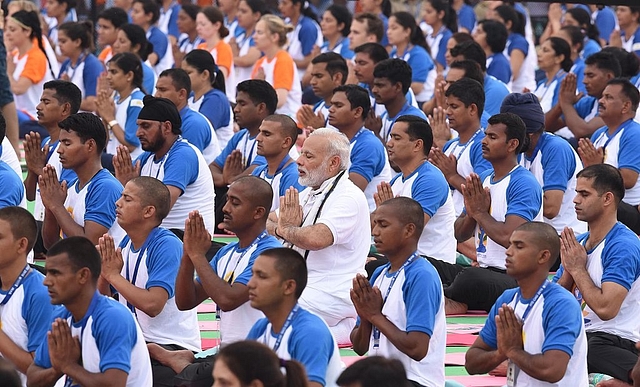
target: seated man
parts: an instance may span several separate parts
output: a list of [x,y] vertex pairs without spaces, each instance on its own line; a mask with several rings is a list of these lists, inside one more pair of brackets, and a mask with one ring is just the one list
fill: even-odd
[[375,210],[375,204],[374,195],[377,191],[378,184],[391,180],[392,172],[384,146],[376,137],[374,133],[364,127],[365,120],[371,108],[369,98],[366,90],[356,85],[345,85],[334,88],[328,118],[331,125],[347,136],[350,142],[350,156],[349,179],[364,192],[371,212]]
[[294,120],[285,115],[279,114],[275,114],[266,117],[260,126],[258,135],[256,136],[257,148],[257,154],[266,160],[266,164],[256,167],[251,174],[260,177],[269,183],[273,190],[273,202],[271,207],[271,211],[275,211],[279,209],[281,197],[285,195],[287,189],[291,187],[301,190],[305,188],[298,183],[298,170],[296,162],[289,154],[291,148],[295,146],[298,136],[298,128]]
[[617,169],[608,164],[595,164],[584,169],[577,175],[576,196],[574,200],[577,218],[587,223],[589,231],[576,239],[571,229],[566,228],[562,233],[560,254],[562,263],[554,279],[575,295],[582,307],[588,342],[588,369],[590,373],[599,373],[614,377],[618,382],[631,383],[630,373],[638,359],[638,352],[634,344],[640,340],[637,317],[640,313],[640,242],[636,234],[616,220],[617,208],[624,195],[624,178]]
[[253,275],[247,285],[249,290],[251,306],[263,312],[266,317],[258,321],[252,328],[247,337],[265,344],[271,348],[281,359],[298,361],[305,367],[310,387],[336,386],[336,380],[342,368],[338,347],[326,323],[318,316],[307,311],[298,305],[298,300],[303,291],[307,281],[306,263],[301,255],[294,250],[285,248],[265,250],[256,260],[252,269]]
[[142,333],[134,317],[126,307],[112,299],[98,294],[97,285],[101,269],[101,258],[93,242],[83,237],[74,236],[59,241],[49,249],[45,265],[46,275],[43,283],[48,289],[52,305],[64,305],[53,313],[54,320],[46,340],[41,343],[27,372],[27,381],[29,386],[53,386],[60,377],[65,377],[65,386],[86,386],[103,385],[123,387],[152,387],[151,363]]
[[444,386],[444,363],[446,328],[443,290],[437,272],[429,262],[418,255],[416,250],[424,225],[424,220],[420,204],[410,198],[399,197],[388,200],[380,205],[373,214],[373,228],[372,233],[377,250],[388,257],[389,263],[375,270],[370,282],[360,274],[354,278],[351,296],[359,317],[358,324],[351,335],[354,350],[360,355],[379,355],[400,360],[407,371],[407,377],[415,386]]
[[463,242],[474,235],[476,242],[477,260],[479,267],[464,268],[457,265],[458,273],[452,283],[445,290],[447,314],[461,314],[470,309],[489,311],[499,296],[507,289],[518,286],[515,280],[505,273],[504,252],[509,243],[509,237],[515,228],[525,222],[542,219],[542,189],[530,172],[518,164],[518,155],[526,150],[526,127],[522,119],[511,113],[501,113],[491,117],[482,142],[483,157],[491,163],[492,168],[481,175],[471,174],[463,186],[465,209],[455,222],[456,239]]
[[0,357],[5,358],[19,371],[22,385],[26,385],[26,373],[36,351],[42,342],[46,340],[46,333],[49,329],[53,310],[45,287],[42,283],[44,276],[27,264],[27,254],[32,249],[37,237],[37,227],[34,217],[26,210],[19,207],[5,207],[0,210],[0,230],[3,252],[0,267],[1,289],[0,314],[2,321],[0,328]]
[[45,166],[38,182],[45,211],[42,232],[44,247],[48,249],[62,237],[84,236],[96,246],[99,238],[108,232],[118,244],[124,236],[124,232],[116,222],[115,203],[121,195],[123,187],[110,172],[102,167],[101,158],[107,139],[107,134],[100,119],[91,113],[78,113],[69,116],[58,124],[62,129],[59,135],[60,143],[57,151],[62,168],[74,170],[78,179],[69,187],[66,181],[60,182],[55,167],[51,165]]
[[640,102],[640,92],[632,83],[625,79],[616,78],[608,82],[603,92],[603,97],[599,103],[600,119],[607,125],[597,130],[590,139],[586,138],[579,140],[578,152],[585,166],[603,163],[611,165],[618,168],[623,178],[625,190],[622,202],[618,206],[618,219],[633,230],[636,234],[640,232],[640,213],[637,208],[640,203],[640,145],[640,124],[634,118]]
[[283,240],[303,255],[307,261],[309,276],[307,286],[300,299],[300,304],[306,309],[317,314],[326,321],[339,344],[349,343],[349,336],[356,319],[356,313],[349,296],[350,281],[356,273],[362,272],[370,246],[370,227],[369,212],[365,195],[346,175],[349,162],[349,140],[345,135],[328,128],[322,128],[312,132],[305,142],[298,162],[299,182],[308,188],[300,193],[294,188],[289,189],[281,203],[278,220],[273,212],[269,224],[269,232]]
[[396,359],[390,359],[380,356],[369,356],[361,359],[352,364],[343,371],[337,380],[337,384],[341,387],[410,387],[411,385],[407,379],[405,369],[402,363]]
[[[156,343],[169,350],[187,349],[194,351],[201,351],[200,333],[197,322],[197,313],[195,309],[184,311],[178,310],[175,300],[175,279],[177,275],[184,247],[177,236],[168,230],[159,226],[170,210],[170,194],[168,188],[160,181],[151,177],[142,176],[130,180],[126,185],[121,197],[116,203],[117,221],[127,234],[116,251],[112,237],[106,235],[99,239],[99,250],[102,260],[100,291],[105,295],[119,294],[119,301],[130,309],[137,319],[147,343]],[[152,366],[155,385],[161,385],[175,376],[174,372],[153,359]]]
[[[254,262],[262,251],[282,246],[275,238],[267,234],[265,228],[273,195],[272,190],[267,182],[255,176],[244,176],[233,182],[229,188],[226,204],[223,208],[224,216],[223,228],[236,234],[238,242],[232,243],[219,250],[209,263],[204,255],[211,244],[211,237],[204,226],[202,217],[196,212],[191,213],[185,225],[184,251],[176,280],[175,302],[180,310],[189,310],[194,308],[207,298],[211,298],[218,306],[217,315],[220,321],[220,340],[222,345],[245,339],[253,324],[264,316],[249,305],[249,291],[247,286]],[[207,358],[193,364],[194,358],[192,351],[168,351],[157,345],[150,345],[149,350],[153,358],[170,367],[178,374],[173,381],[177,383],[197,380],[204,385],[212,385],[211,376],[213,359]],[[194,270],[197,275],[194,280]]]
[[554,228],[542,222],[531,222],[520,225],[511,235],[509,247],[506,251],[506,272],[518,282],[518,288],[506,290],[496,301],[479,336],[466,354],[465,367],[470,374],[486,373],[508,359],[507,382],[513,385],[550,385],[587,386],[587,344],[580,306],[571,295],[560,286],[547,280],[549,270],[557,259],[561,245]]
[[171,196],[171,204],[169,213],[162,223],[162,227],[168,228],[181,238],[184,231],[184,222],[190,212],[197,209],[203,216],[208,232],[214,232],[214,204],[215,198],[213,180],[206,162],[201,152],[193,145],[181,138],[182,119],[176,107],[170,100],[146,95],[143,101],[144,105],[139,114],[137,122],[138,126],[137,135],[144,151],[133,164],[128,151],[125,146],[120,146],[114,159],[115,175],[124,185],[131,179],[138,176],[149,176],[161,180],[169,189]]

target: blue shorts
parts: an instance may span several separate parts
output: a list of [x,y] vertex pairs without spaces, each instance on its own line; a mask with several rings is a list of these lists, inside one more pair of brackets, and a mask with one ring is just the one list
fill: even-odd
[[6,48],[4,44],[3,35],[4,31],[0,29],[0,107],[3,107],[8,104],[14,101],[13,95],[10,88],[10,84],[9,79],[7,73],[7,66],[6,59],[7,57]]

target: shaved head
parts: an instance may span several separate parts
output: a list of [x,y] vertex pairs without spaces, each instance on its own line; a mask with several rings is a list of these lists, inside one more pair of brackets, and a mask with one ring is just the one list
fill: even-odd
[[386,201],[377,208],[383,207],[391,210],[390,212],[394,218],[400,221],[403,225],[412,224],[416,227],[416,240],[419,239],[424,228],[424,212],[421,205],[416,201],[410,198],[404,197],[397,197]]
[[273,197],[273,190],[270,184],[263,179],[256,176],[242,176],[231,184],[239,188],[245,198],[257,207],[265,207],[265,219],[270,214]]
[[550,225],[543,222],[527,222],[518,227],[513,231],[519,231],[526,232],[530,239],[531,244],[538,247],[540,251],[547,250],[550,252],[551,258],[548,264],[549,268],[554,264],[559,256],[560,248],[560,239],[555,229]]

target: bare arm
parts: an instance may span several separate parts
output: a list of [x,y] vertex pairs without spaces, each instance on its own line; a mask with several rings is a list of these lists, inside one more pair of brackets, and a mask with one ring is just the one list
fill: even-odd
[[587,137],[592,135],[597,129],[605,125],[600,117],[594,117],[588,122],[579,116],[573,105],[569,104],[562,104],[562,111],[564,115],[565,124],[577,138]]
[[463,242],[473,237],[474,232],[477,224],[475,220],[467,214],[463,212],[455,221],[454,226],[455,237],[458,242]]
[[33,353],[28,352],[24,350],[13,342],[7,335],[4,331],[0,330],[0,350],[5,358],[11,362],[20,372],[26,374],[28,368],[33,361]]
[[261,52],[255,47],[250,47],[246,55],[234,57],[234,62],[235,66],[244,67],[252,67],[261,56]]
[[126,385],[128,374],[122,370],[116,369],[109,369],[102,373],[94,373],[87,371],[81,364],[73,364],[65,370],[65,374],[72,378],[74,382],[82,386],[111,387],[119,387],[117,386],[125,387]]
[[285,89],[279,88],[280,89],[276,89],[277,97],[278,97],[277,108],[280,108],[284,106],[287,100],[289,91]]
[[504,222],[498,221],[488,213],[482,213],[477,216],[476,220],[483,229],[489,238],[500,245],[506,248],[509,246],[509,239],[513,231],[516,228],[527,221],[519,216],[515,215],[509,215],[506,217]]
[[560,190],[548,190],[544,191],[543,198],[543,216],[548,219],[552,219],[556,217],[559,213],[563,198],[564,192]]
[[176,304],[179,310],[188,310],[192,309],[198,305],[208,297],[201,284],[194,280],[194,265],[185,253],[182,258],[176,279],[175,290],[175,298]]
[[469,374],[482,374],[487,373],[497,367],[501,363],[508,359],[496,349],[492,348],[483,341],[481,337],[477,337],[474,343],[465,356],[465,368]]
[[364,192],[369,183],[363,176],[357,173],[353,172],[349,174],[349,179],[359,188]]
[[367,320],[361,319],[360,321],[360,325],[354,328],[350,335],[350,338],[352,343],[353,349],[358,355],[362,356],[368,352],[369,348],[369,344],[372,331],[372,325]]
[[623,178],[624,185],[625,189],[629,189],[634,187],[638,179],[638,172],[632,170],[627,168],[620,168],[619,170]]
[[60,239],[60,227],[57,222],[55,216],[49,210],[45,208],[45,215],[43,223],[42,232],[42,237],[44,246],[48,249]]
[[27,92],[31,86],[35,85],[30,79],[21,76],[16,82],[13,77],[9,75],[10,85],[11,91],[16,95],[21,95]]
[[629,291],[623,286],[613,282],[605,282],[601,284],[602,288],[598,288],[593,282],[586,269],[573,271],[572,276],[583,297],[583,299],[587,304],[602,320],[606,321],[615,317],[620,310],[621,305]]
[[155,317],[162,312],[163,309],[166,304],[169,295],[165,289],[161,287],[152,287],[148,289],[145,289],[137,287],[128,281],[118,273],[119,274],[109,276],[107,280],[125,299],[135,307],[151,317]]
[[416,331],[408,332],[399,329],[381,313],[372,317],[371,323],[376,326],[385,337],[400,351],[416,361],[422,360],[426,355],[428,351],[430,340],[430,336],[425,333]]
[[225,181],[224,180],[222,167],[218,166],[215,162],[212,162],[209,166],[214,182],[215,187],[223,187],[227,185]]
[[[516,49],[511,52],[510,58],[512,73],[512,79],[514,80],[519,77],[520,70],[525,59],[524,51],[523,53],[520,49]],[[522,92],[522,90],[514,90],[514,92]]]
[[289,226],[280,228],[277,229],[278,234],[284,239],[299,248],[312,251],[320,250],[330,246],[333,244],[334,238],[330,229],[325,225],[320,223],[318,224],[302,227]]
[[531,377],[535,379],[545,381],[551,383],[555,383],[562,379],[566,372],[570,356],[565,352],[558,350],[549,350],[543,353],[537,354],[530,354],[522,349],[512,350],[508,355],[509,359],[524,372]]
[[27,387],[53,387],[56,383],[63,375],[63,374],[59,372],[52,368],[42,368],[38,366],[33,363],[27,368]]

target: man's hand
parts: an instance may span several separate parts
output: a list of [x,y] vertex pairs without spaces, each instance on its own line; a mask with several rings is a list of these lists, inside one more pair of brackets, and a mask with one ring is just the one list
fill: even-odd
[[565,77],[561,82],[560,92],[559,97],[559,102],[561,107],[566,106],[573,105],[578,102],[578,100],[582,98],[583,94],[582,92],[576,95],[577,85],[577,79],[576,75],[572,73],[568,73]]
[[101,275],[107,282],[111,282],[111,278],[121,274],[124,263],[122,255],[121,248],[116,249],[114,240],[109,234],[105,234],[99,238],[98,245],[98,249],[101,256],[102,267],[101,270]]
[[614,29],[610,35],[609,42],[609,46],[622,48],[622,41],[621,34],[619,29]]
[[286,191],[284,196],[280,198],[280,203],[278,223],[278,229],[281,230],[291,227],[299,227],[302,225],[303,217],[303,209],[299,201],[299,194],[297,188],[289,187]]
[[198,211],[192,211],[189,215],[188,219],[185,222],[185,227],[183,239],[183,245],[184,251],[192,261],[195,258],[204,256],[211,246],[211,236],[205,226],[203,218]]
[[52,368],[61,373],[66,374],[69,366],[79,364],[81,359],[81,353],[80,342],[77,337],[72,337],[71,332],[66,320],[59,318],[53,322],[51,330],[47,335],[49,352]]
[[444,108],[446,105],[446,101],[445,92],[444,88],[447,83],[442,74],[441,73],[437,75],[435,81],[434,96],[435,104],[434,108]]
[[429,156],[429,161],[441,170],[448,182],[453,177],[458,175],[457,168],[457,161],[456,156],[452,154],[448,156],[437,147],[432,147]]
[[604,150],[602,147],[596,148],[589,138],[580,138],[578,144],[578,152],[581,158],[583,164],[585,168],[591,165],[600,164],[604,162]]
[[448,124],[446,120],[446,115],[445,110],[441,107],[435,107],[433,111],[432,115],[429,116],[429,122],[432,128],[433,134],[434,144],[439,147],[443,147],[445,143],[451,139],[451,131]]
[[362,274],[357,274],[353,281],[352,289],[350,291],[350,296],[353,303],[360,318],[370,322],[374,316],[381,314],[383,303],[383,299],[380,291],[377,287],[373,288],[367,279]]
[[514,310],[509,305],[504,304],[499,309],[498,314],[495,318],[495,320],[497,331],[497,341],[498,351],[504,356],[509,358],[513,350],[520,350],[524,349],[522,332],[523,324],[515,314]]
[[479,214],[488,213],[491,205],[491,200],[489,188],[483,187],[479,177],[477,174],[473,173],[466,178],[466,184],[462,184],[462,192],[464,199],[464,203],[467,214],[475,219]]
[[571,228],[565,227],[560,236],[560,254],[562,265],[567,272],[572,275],[578,270],[582,270],[586,269],[587,257],[587,253],[585,247],[578,242]]
[[26,164],[29,171],[37,176],[41,175],[46,164],[49,148],[49,144],[45,145],[44,150],[41,146],[42,141],[39,133],[33,131],[25,135],[25,139],[23,143]]
[[374,200],[376,204],[376,207],[378,207],[388,200],[393,199],[394,197],[391,185],[387,182],[382,182],[377,186],[377,191],[374,195]]
[[364,127],[370,130],[380,138],[385,144],[387,139],[381,137],[382,122],[381,118],[376,116],[375,109],[371,108],[366,118],[365,117]]
[[50,165],[46,165],[43,169],[43,171],[38,180],[42,200],[43,204],[47,209],[52,210],[53,208],[63,206],[67,196],[67,184],[65,180],[60,184],[55,168]]
[[[232,151],[230,155],[226,157],[225,163],[223,169],[223,179],[227,185],[236,180],[244,171],[245,161],[242,154],[238,149]],[[248,157],[250,155],[245,155],[244,157]]]
[[300,109],[298,110],[297,117],[302,125],[305,127],[310,127],[314,129],[325,127],[325,117],[320,110],[317,114],[313,112],[313,107],[309,105],[302,105]]
[[130,180],[136,177],[140,176],[141,165],[139,159],[136,163],[135,166],[133,165],[130,153],[127,147],[123,145],[119,145],[116,150],[116,155],[113,156],[113,163],[116,177],[120,182],[124,186]]

